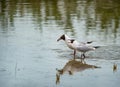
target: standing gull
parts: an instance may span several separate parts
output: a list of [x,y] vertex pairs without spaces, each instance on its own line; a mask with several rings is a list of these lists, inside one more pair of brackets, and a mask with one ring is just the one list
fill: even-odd
[[87,52],[87,51],[95,49],[95,48],[90,47],[90,43],[92,43],[92,41],[88,42],[82,42],[80,43],[73,39],[69,37],[65,34],[61,35],[63,36],[59,36],[61,37],[57,39],[57,41],[62,40],[64,40],[66,44],[70,49],[74,50],[74,60],[75,58],[76,51],[82,52],[81,57],[81,58],[84,57],[85,59],[85,52]]

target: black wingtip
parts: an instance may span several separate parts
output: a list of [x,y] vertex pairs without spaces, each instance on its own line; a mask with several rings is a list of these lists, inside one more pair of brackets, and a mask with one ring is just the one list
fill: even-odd
[[90,44],[94,41],[88,41],[87,44]]
[[95,49],[96,47],[96,49],[101,47],[99,46],[94,46]]

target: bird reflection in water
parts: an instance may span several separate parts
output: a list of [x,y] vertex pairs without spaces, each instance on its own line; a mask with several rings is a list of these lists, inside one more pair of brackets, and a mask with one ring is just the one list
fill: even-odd
[[64,74],[65,73],[69,73],[67,74],[72,75],[76,72],[80,72],[85,70],[88,69],[101,68],[99,67],[94,65],[86,64],[87,63],[83,60],[80,61],[76,60],[71,60],[67,62],[63,68],[64,69],[57,69],[56,78],[56,84],[59,84],[60,82],[60,76]]

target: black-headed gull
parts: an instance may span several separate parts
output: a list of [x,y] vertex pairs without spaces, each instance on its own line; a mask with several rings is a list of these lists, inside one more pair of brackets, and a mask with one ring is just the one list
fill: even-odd
[[[61,35],[63,36],[59,36],[61,37],[57,39],[57,41],[62,40],[64,40],[67,45],[70,49],[74,50],[74,59],[75,57],[76,51],[82,52],[81,57],[84,57],[85,59],[85,52],[90,51],[88,50],[92,50],[92,49],[89,45],[91,42],[92,44],[92,41],[88,42],[82,42],[80,43],[73,39],[69,37],[65,34]],[[95,49],[95,48],[94,47],[94,49]]]

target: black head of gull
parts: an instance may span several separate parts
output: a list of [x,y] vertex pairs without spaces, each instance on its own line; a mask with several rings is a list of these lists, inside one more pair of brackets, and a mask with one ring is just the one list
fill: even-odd
[[59,39],[58,37],[57,41],[61,40],[65,40],[65,35],[63,34]]

